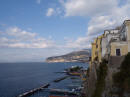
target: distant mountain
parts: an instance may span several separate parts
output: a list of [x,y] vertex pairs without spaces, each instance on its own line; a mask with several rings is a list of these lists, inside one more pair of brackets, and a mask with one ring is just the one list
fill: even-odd
[[63,55],[59,56],[48,57],[46,60],[46,62],[50,63],[55,62],[88,62],[89,60],[91,50],[89,49],[82,49],[84,50],[76,51]]

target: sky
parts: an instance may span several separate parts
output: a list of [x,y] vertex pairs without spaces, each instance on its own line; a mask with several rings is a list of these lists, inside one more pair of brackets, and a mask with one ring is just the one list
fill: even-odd
[[103,33],[104,30],[109,29],[113,29],[118,26],[122,24],[125,19],[130,19],[130,0],[0,0],[0,62],[43,62],[47,57],[60,55],[68,53],[74,51],[84,49],[91,48],[91,43],[95,37]]

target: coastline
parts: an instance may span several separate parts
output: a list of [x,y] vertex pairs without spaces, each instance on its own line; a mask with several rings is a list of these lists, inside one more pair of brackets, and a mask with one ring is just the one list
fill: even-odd
[[[68,77],[68,78],[61,81],[57,83],[53,82],[53,80],[55,80],[64,76],[64,73],[57,73],[55,72],[62,71],[67,68],[70,68],[72,66],[84,66],[86,68],[88,67],[86,63],[75,63],[69,62],[71,63],[16,63],[0,64],[1,65],[1,69],[3,68],[3,69],[5,68],[4,73],[2,70],[0,72],[1,76],[4,75],[7,79],[9,74],[9,76],[13,76],[14,73],[15,75],[15,76],[10,78],[5,80],[13,82],[12,84],[8,83],[5,81],[2,82],[3,79],[1,77],[0,82],[3,83],[0,88],[2,90],[7,92],[6,93],[1,91],[0,92],[1,92],[0,96],[3,97],[15,97],[20,94],[31,90],[39,87],[47,83],[51,83],[51,85],[47,88],[52,89],[65,89],[73,87],[68,85],[73,85],[81,80],[82,79],[77,78],[75,82],[74,78],[75,80],[75,77]],[[46,91],[42,91],[38,93],[36,93],[32,96],[30,97],[37,97],[39,95],[43,96],[45,93],[46,95]],[[11,87],[7,87],[12,91],[6,91],[6,84],[7,85]],[[12,87],[16,87],[14,88],[12,90]],[[6,67],[10,67],[11,68],[6,68]]]

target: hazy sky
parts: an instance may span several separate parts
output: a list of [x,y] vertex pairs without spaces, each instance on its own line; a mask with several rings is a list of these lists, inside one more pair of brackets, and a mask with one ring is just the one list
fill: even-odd
[[111,29],[122,24],[124,20],[130,18],[130,0],[0,0],[0,62],[15,62],[44,61],[45,58],[49,56],[59,55],[67,53],[76,50],[87,48],[91,48],[91,40],[98,35],[102,34],[105,29]]

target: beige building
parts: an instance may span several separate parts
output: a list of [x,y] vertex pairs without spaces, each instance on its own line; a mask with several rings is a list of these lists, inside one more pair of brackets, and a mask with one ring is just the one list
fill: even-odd
[[128,47],[127,42],[112,42],[110,45],[110,56],[123,56],[127,54],[128,52]]

